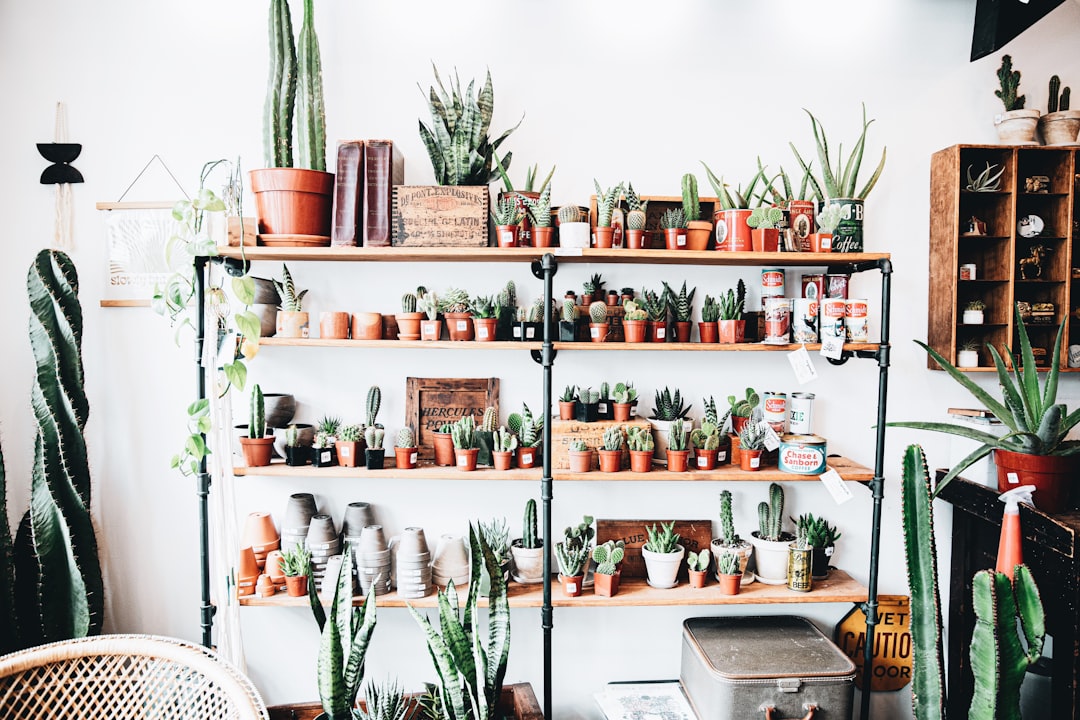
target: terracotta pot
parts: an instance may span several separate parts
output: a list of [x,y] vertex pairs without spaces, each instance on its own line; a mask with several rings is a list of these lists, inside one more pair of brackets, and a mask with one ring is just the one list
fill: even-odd
[[742,573],[729,575],[723,574],[719,575],[719,587],[721,595],[737,595],[739,592]]
[[259,233],[275,235],[303,235],[326,236],[328,245],[331,232],[331,215],[333,199],[334,175],[326,172],[296,168],[269,168],[250,171],[251,189],[254,194]]
[[392,314],[382,314],[382,339],[391,340],[397,340],[399,334],[396,316]]
[[518,468],[533,468],[540,460],[540,456],[541,452],[540,448],[534,447],[523,447],[518,449]]
[[441,338],[442,323],[439,319],[433,320],[423,319],[420,323],[421,340],[428,341],[437,341]]
[[[1049,514],[1055,514],[1067,511],[1071,507],[1070,496],[1080,464],[1080,459],[1074,456],[1047,456],[1023,454],[1005,450],[995,449],[993,453],[997,471],[999,492],[1003,492],[1021,485],[1034,485],[1036,490],[1033,494],[1034,503],[1037,508]],[[1009,483],[1009,473],[1016,473],[1018,483]]]
[[345,312],[320,312],[320,338],[327,339],[347,339],[349,336],[349,314]]
[[577,597],[581,595],[583,588],[584,574],[567,577],[559,574],[559,581],[565,596],[570,597]]
[[716,466],[718,450],[711,450],[697,449],[695,452],[695,465],[696,469],[704,471],[714,470]]
[[237,571],[237,592],[238,596],[249,596],[254,594],[255,590],[255,586],[259,573],[256,557],[251,547],[242,547],[240,551],[240,556]]
[[455,463],[453,442],[451,433],[432,432],[433,441],[434,461],[436,466],[453,466]]
[[264,569],[278,590],[285,588],[286,583],[286,577],[281,565],[283,558],[281,550],[273,550],[267,554]]
[[700,571],[690,570],[688,572],[689,586],[696,589],[704,588],[706,581],[707,571],[703,570]]
[[485,342],[491,342],[495,340],[498,321],[498,318],[473,318],[475,340]]
[[273,596],[276,592],[276,588],[269,576],[265,574],[261,574],[258,578],[256,585],[256,596],[265,598]]
[[779,245],[779,229],[775,228],[756,228],[751,231],[752,247],[754,252],[777,252]]
[[721,320],[717,322],[718,340],[721,343],[730,344],[741,343],[745,341],[745,332],[746,320]]
[[395,316],[398,328],[398,332],[397,339],[404,341],[413,341],[421,339],[421,323],[424,318],[424,314],[419,312],[412,313],[402,313]]
[[500,248],[510,248],[517,247],[519,238],[520,228],[518,225],[496,225],[496,232],[497,246]]
[[602,448],[598,450],[599,460],[599,471],[604,472],[612,473],[621,471],[622,450],[607,450]]
[[1080,110],[1065,110],[1050,113],[1038,119],[1038,128],[1044,145],[1076,145],[1080,131]]
[[362,441],[344,441],[338,440],[335,444],[339,465],[346,467],[356,467],[364,462],[364,454],[363,456],[364,444]]
[[304,311],[283,311],[279,310],[276,314],[276,329],[275,336],[282,338],[308,338],[310,333],[309,324],[309,313]]
[[625,234],[625,244],[627,249],[632,249],[637,250],[645,248],[645,230],[626,229]]
[[270,465],[273,450],[274,436],[270,436],[261,438],[255,438],[241,437],[240,441],[246,465],[249,467],[260,467]]
[[633,404],[631,403],[612,403],[613,419],[618,422],[626,422],[630,420]]
[[399,469],[412,469],[417,466],[418,458],[418,448],[414,447],[408,448],[394,447],[395,457],[395,467]]
[[648,321],[649,327],[649,342],[662,343],[667,341],[667,334],[668,330],[666,321]]
[[287,595],[290,597],[304,597],[308,595],[307,578],[306,574],[296,576],[286,576],[285,581]]
[[[737,434],[733,432],[728,435],[730,443],[730,462],[732,465],[741,464],[740,440]],[[731,416],[734,424],[735,417]],[[745,423],[746,419],[743,419],[743,423]]]
[[533,247],[540,248],[552,247],[554,228],[550,227],[533,227],[531,231]]
[[621,570],[617,570],[613,575],[605,575],[600,573],[594,572],[593,577],[595,594],[606,597],[612,597],[618,594],[621,577]]
[[719,343],[719,333],[718,322],[698,322],[699,340],[702,343]]
[[686,249],[702,251],[707,250],[712,236],[713,226],[711,222],[699,220],[689,222],[687,229]]
[[812,233],[808,236],[809,244],[809,251],[816,253],[831,252],[832,240],[834,236],[830,233]]
[[590,342],[606,342],[608,335],[608,324],[606,323],[589,323]]
[[352,326],[352,335],[353,339],[366,340],[378,340],[382,339],[383,335],[382,314],[374,312],[362,312],[353,315]]
[[731,210],[722,210],[714,212],[715,236],[716,243],[714,248],[718,251],[732,251],[743,252],[750,251],[752,247],[751,230],[747,222],[752,211],[748,209],[733,209]]
[[568,401],[563,401],[559,400],[559,420],[574,420],[575,414],[576,400]]
[[613,247],[614,232],[616,228],[610,227],[596,227],[594,230],[595,248],[609,249]]
[[740,448],[740,468],[744,471],[757,471],[761,469],[761,462],[762,450],[749,450],[744,448]]
[[514,451],[492,451],[492,460],[494,469],[502,471],[510,470],[512,466],[512,462],[514,454]]
[[1003,112],[995,116],[994,121],[1000,141],[1004,144],[1015,145],[1036,145],[1035,133],[1040,114],[1040,110],[1026,109]]
[[455,464],[458,470],[463,471],[475,471],[477,466],[477,461],[479,448],[470,448],[468,449],[454,448]]
[[667,460],[667,470],[674,472],[684,472],[688,469],[689,450],[674,450],[668,449],[666,454]]
[[653,455],[653,451],[638,451],[630,450],[630,471],[635,472],[642,473],[651,471]]
[[577,473],[582,473],[589,472],[592,468],[592,449],[582,451],[576,451],[572,450],[568,451],[569,463],[570,472]]
[[692,322],[688,321],[675,321],[675,329],[676,341],[682,343],[686,343],[690,342],[692,326]]
[[622,320],[624,337],[626,342],[634,342],[639,343],[648,341],[648,320]]
[[465,312],[463,313],[445,313],[445,319],[450,341],[470,341],[474,339],[474,327],[471,313]]
[[666,250],[683,250],[687,249],[687,230],[684,228],[664,228],[665,244]]

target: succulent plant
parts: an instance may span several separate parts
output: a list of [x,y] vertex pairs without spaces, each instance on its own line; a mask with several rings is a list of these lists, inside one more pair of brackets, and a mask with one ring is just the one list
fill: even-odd
[[677,295],[666,282],[663,282],[664,292],[667,298],[667,302],[674,312],[676,321],[683,322],[687,322],[691,320],[692,316],[692,304],[696,288],[692,288],[687,294],[687,289],[686,282],[684,281],[678,294]]
[[802,537],[804,537],[808,546],[814,548],[826,548],[834,544],[842,535],[837,529],[824,518],[820,517],[815,518],[810,512],[799,516],[796,521],[796,526]]
[[595,572],[602,575],[614,575],[625,556],[625,547],[622,540],[616,541],[610,540],[602,544],[596,546],[592,551],[592,558],[596,561],[597,565]]
[[760,423],[752,420],[744,425],[739,433],[739,446],[741,450],[764,450],[764,444],[765,432]]
[[698,186],[696,177],[691,173],[685,173],[682,178],[682,208],[686,223],[698,221],[700,217],[700,200],[698,192]]
[[660,523],[660,530],[655,523],[650,527],[646,525],[646,531],[648,539],[644,545],[645,548],[652,552],[666,554],[675,552],[680,539],[680,535],[674,532],[675,521],[667,523]]
[[385,435],[385,431],[381,428],[373,426],[367,426],[364,431],[365,442],[369,450],[378,449],[382,449]]
[[556,543],[556,558],[559,566],[560,574],[565,577],[574,577],[582,574],[583,569],[590,556],[590,551],[588,546],[580,547],[572,547],[563,542]]
[[1017,96],[1017,92],[1021,77],[1021,72],[1012,70],[1012,57],[1007,54],[1002,56],[1002,63],[997,72],[1000,88],[993,93],[1002,101],[1005,111],[1019,110],[1024,108],[1026,96],[1022,95]]
[[335,443],[335,436],[328,432],[319,430],[315,433],[313,441],[312,447],[316,449],[323,449],[333,447]]
[[836,203],[827,203],[816,216],[816,224],[817,228],[820,233],[832,233],[839,224],[842,218],[843,207]]
[[744,191],[741,185],[729,192],[729,185],[725,183],[722,176],[718,178],[704,162],[701,163],[707,172],[707,177],[711,184],[723,210],[740,209],[748,209],[755,198],[760,201],[760,195],[755,196],[754,191],[759,181],[765,180],[767,185],[764,167],[762,167],[759,159],[758,163],[759,167],[758,171],[747,185]]
[[543,298],[536,298],[530,307],[528,314],[528,322],[542,322],[544,319],[543,312],[544,314],[544,302]]
[[629,212],[639,211],[643,214],[647,211],[648,200],[641,200],[639,196],[633,188],[632,183],[628,181],[625,195]]
[[297,577],[306,575],[310,566],[311,555],[309,550],[305,547],[303,543],[299,543],[289,548],[282,551],[282,558],[280,564],[283,574],[287,577]]
[[977,351],[981,348],[981,344],[978,340],[973,338],[969,338],[961,343],[959,350],[964,351]]
[[622,426],[615,425],[608,428],[604,431],[602,438],[602,449],[610,451],[617,451],[623,448],[625,441]]
[[388,679],[381,683],[369,682],[364,693],[365,700],[363,709],[353,709],[355,720],[405,720],[408,716],[412,706],[406,697],[403,688],[394,680]]
[[754,209],[747,220],[747,224],[752,228],[761,229],[770,229],[777,228],[783,217],[783,212],[780,208],[760,206]]
[[504,452],[517,450],[519,444],[517,436],[502,426],[493,432],[493,446],[496,451]]
[[610,387],[608,381],[603,381],[600,386],[599,393],[599,397],[601,401],[607,401],[610,397]]
[[297,291],[292,277],[287,265],[283,264],[282,280],[273,279],[273,281],[280,299],[280,303],[279,308],[283,311],[287,311],[297,312],[302,311],[302,301],[308,290]]
[[991,192],[998,191],[1001,186],[1001,177],[1005,170],[1004,166],[994,175],[993,169],[999,167],[998,164],[987,162],[984,170],[974,177],[972,175],[973,165],[968,165],[966,171],[967,183],[965,190],[976,192]]
[[691,571],[699,572],[703,572],[707,571],[710,565],[711,558],[711,554],[708,548],[704,548],[698,552],[689,552],[687,555],[687,565]]
[[250,407],[250,414],[248,430],[248,437],[252,439],[264,438],[266,429],[265,414],[265,403],[263,393],[259,384],[255,384],[251,392]]
[[551,227],[551,186],[547,185],[541,193],[539,198],[535,200],[528,197],[522,196],[522,199],[526,207],[530,220],[535,227],[540,228],[546,228]]
[[509,549],[510,545],[508,524],[505,518],[493,518],[488,524],[478,520],[478,526],[481,534],[500,565],[509,558]]
[[523,518],[523,528],[521,540],[521,547],[525,549],[535,549],[541,546],[538,536],[537,507],[535,499],[529,498],[526,503]]
[[735,532],[733,518],[733,510],[732,495],[730,491],[725,490],[720,493],[720,526],[721,528],[719,538],[724,546],[731,547],[740,543],[740,538]]
[[456,449],[470,449],[477,448],[475,419],[470,415],[465,415],[453,424],[451,432],[453,444]]
[[627,434],[626,441],[628,449],[632,451],[649,452],[654,450],[655,445],[651,433],[651,429],[638,426],[630,426],[627,430]]
[[[784,490],[778,483],[771,483],[769,487],[769,502],[762,501],[758,507],[759,529],[759,539],[771,541],[781,541],[783,533],[782,527],[784,504]],[[751,427],[753,423],[748,423],[746,427]],[[740,447],[742,447],[742,441],[740,436]]]
[[417,296],[413,293],[405,293],[401,298],[402,313],[413,313],[417,311]]
[[428,320],[435,321],[438,317],[440,310],[440,302],[438,296],[433,292],[428,292],[418,297],[417,305],[418,310],[426,314]]
[[516,200],[514,196],[506,196],[496,200],[495,206],[491,214],[493,222],[496,226],[508,226],[517,225],[522,219],[523,215],[519,208]]
[[383,427],[377,421],[377,417],[381,404],[381,389],[377,386],[371,386],[368,391],[366,401],[366,413],[367,417],[366,426]]
[[503,309],[513,309],[517,307],[516,285],[511,279],[498,294],[496,302],[499,307]]
[[629,230],[644,230],[647,222],[647,217],[645,212],[641,210],[630,210],[626,215],[626,228]]
[[725,550],[720,553],[717,558],[717,572],[722,575],[736,575],[741,574],[740,569],[740,559],[739,554]]
[[561,318],[563,322],[571,323],[577,320],[579,312],[577,304],[571,299],[567,299],[563,302]]
[[395,446],[399,448],[416,448],[416,439],[415,434],[411,427],[403,427],[397,433],[395,441]]
[[636,301],[631,299],[623,301],[624,315],[624,320],[636,321],[647,320],[649,316],[647,311]]
[[[879,163],[870,178],[860,190],[856,191],[859,172],[864,152],[867,132],[873,120],[867,121],[865,103],[862,107],[863,121],[862,133],[854,145],[851,154],[845,159],[840,150],[834,163],[829,156],[828,144],[823,126],[811,112],[805,110],[811,121],[822,175],[821,181],[811,174],[809,179],[818,197],[823,199],[844,198],[854,198],[865,199],[876,184],[883,170],[886,158],[886,151],[884,147]],[[803,159],[793,144],[788,143],[804,172],[810,173],[810,167]],[[838,172],[834,173],[832,168],[837,168]]]
[[597,301],[589,304],[589,313],[591,322],[595,324],[601,324],[606,322],[607,318],[607,306],[605,302],[601,301]]
[[597,295],[603,295],[605,282],[603,280],[601,274],[597,273],[591,276],[588,280],[584,281],[582,287],[584,296]]
[[359,442],[363,436],[364,430],[359,424],[345,424],[340,427],[336,436],[339,442]]
[[620,382],[615,385],[612,395],[612,398],[615,403],[622,404],[632,403],[637,399],[638,393],[632,383],[626,383]]
[[443,312],[452,313],[463,313],[468,311],[470,299],[468,292],[462,289],[454,288],[448,288],[441,299],[440,303],[440,307]]
[[718,427],[714,422],[703,421],[701,427],[693,429],[690,434],[690,441],[695,449],[709,451],[718,449],[720,440]]
[[685,431],[685,424],[683,420],[677,419],[672,422],[668,432],[668,446],[669,450],[678,451],[686,451],[687,435]]
[[986,306],[985,302],[977,299],[973,299],[966,303],[964,309],[967,311],[981,311],[985,310]]
[[595,404],[599,402],[599,392],[595,391],[590,388],[585,388],[579,391],[579,401],[583,404]]
[[571,402],[577,399],[576,385],[567,385],[559,399],[560,402]]
[[295,424],[291,424],[285,431],[285,441],[286,447],[294,448],[299,446],[300,438],[300,433],[299,428],[297,428]]
[[756,391],[748,387],[745,392],[745,398],[737,400],[734,395],[729,395],[728,400],[730,407],[730,412],[732,416],[749,418],[758,407],[760,403],[760,397]]
[[713,297],[706,295],[701,309],[701,322],[715,322],[719,320],[720,314],[720,306]]
[[681,229],[686,228],[686,220],[684,211],[680,208],[670,208],[664,211],[660,219],[660,227],[666,229]]
[[738,320],[742,319],[745,303],[746,287],[742,279],[739,279],[735,291],[729,288],[726,293],[719,296],[719,320]]
[[542,416],[534,417],[527,405],[523,403],[522,413],[512,413],[507,419],[507,425],[512,432],[518,436],[521,447],[536,447],[543,441],[542,433],[544,420]]
[[560,223],[578,222],[582,221],[582,214],[579,206],[575,205],[564,205],[559,208],[557,215]]
[[677,387],[673,394],[666,385],[663,390],[655,390],[653,413],[651,419],[666,421],[672,421],[685,418],[693,404],[684,405],[681,392]]
[[585,452],[590,450],[587,444],[584,440],[579,438],[572,441],[569,447],[569,450],[575,452]]
[[623,189],[623,183],[621,182],[605,191],[601,190],[599,183],[594,179],[594,183],[597,195],[597,227],[602,228],[606,228],[611,227],[613,214],[615,208],[620,201]]
[[499,313],[499,307],[491,296],[484,296],[478,295],[470,299],[469,304],[469,310],[475,318],[484,319],[497,318]]

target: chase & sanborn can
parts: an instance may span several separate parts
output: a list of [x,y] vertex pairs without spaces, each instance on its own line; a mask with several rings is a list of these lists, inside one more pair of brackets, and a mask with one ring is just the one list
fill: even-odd
[[778,458],[779,470],[796,474],[816,475],[825,472],[826,466],[826,440],[820,436],[812,435],[782,435]]

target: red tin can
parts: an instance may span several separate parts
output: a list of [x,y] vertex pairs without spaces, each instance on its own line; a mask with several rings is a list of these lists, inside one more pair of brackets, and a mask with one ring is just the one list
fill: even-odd
[[824,292],[825,275],[821,274],[804,274],[802,277],[802,297],[810,299],[819,300],[825,297]]

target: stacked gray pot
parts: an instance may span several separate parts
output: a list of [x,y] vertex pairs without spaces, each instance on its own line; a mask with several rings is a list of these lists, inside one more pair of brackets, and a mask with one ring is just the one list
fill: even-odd
[[340,555],[341,549],[341,540],[334,525],[332,517],[327,514],[316,514],[311,519],[307,537],[307,546],[311,554],[311,561],[314,579],[319,583],[325,574],[327,562],[331,556]]
[[394,553],[394,583],[400,598],[407,599],[417,599],[427,596],[433,588],[432,579],[431,556],[422,527],[406,527],[400,536],[395,536],[392,542],[392,549]]
[[311,518],[318,512],[314,496],[310,493],[297,493],[290,496],[281,525],[281,549],[284,553],[296,547],[304,545],[307,539]]
[[374,524],[364,527],[355,546],[356,566],[362,594],[366,595],[372,591],[377,595],[387,594],[391,588],[391,554],[381,525]]

